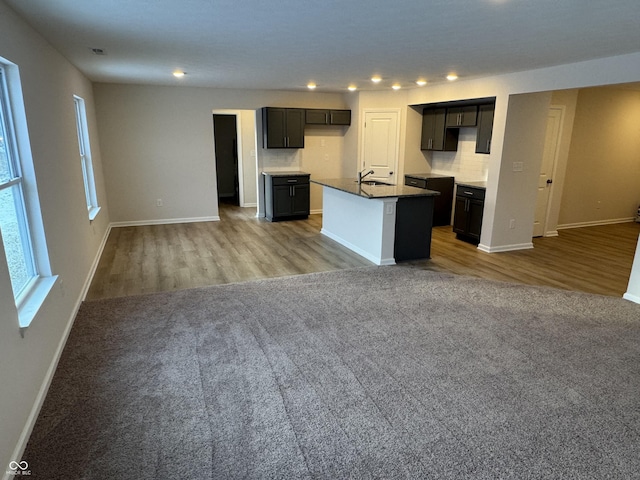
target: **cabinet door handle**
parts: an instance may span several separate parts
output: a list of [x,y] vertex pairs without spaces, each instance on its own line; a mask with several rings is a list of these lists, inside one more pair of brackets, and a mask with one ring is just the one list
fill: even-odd
[[410,181],[409,183],[412,185],[416,185],[417,183],[417,181]]
[[473,192],[468,191],[464,191],[465,194],[468,195],[473,195]]
[[490,152],[490,141],[489,139],[487,140],[486,151],[489,152]]

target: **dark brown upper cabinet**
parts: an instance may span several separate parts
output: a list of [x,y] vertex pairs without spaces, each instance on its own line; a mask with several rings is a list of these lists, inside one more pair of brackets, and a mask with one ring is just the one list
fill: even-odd
[[446,128],[469,127],[476,126],[478,108],[475,104],[469,106],[453,107],[447,108],[446,121]]
[[476,147],[475,152],[481,154],[489,154],[491,147],[492,131],[495,106],[492,102],[491,104],[486,104],[478,106],[478,126],[476,140]]
[[424,108],[423,115],[421,145],[421,150],[442,151],[454,151],[457,149],[458,135],[458,131],[446,129],[445,124],[447,111],[446,108]]
[[308,125],[351,125],[351,111],[349,110],[312,109],[306,109],[305,118],[305,123]]
[[304,148],[305,109],[283,108],[266,107],[262,109],[263,123],[263,147],[268,148]]

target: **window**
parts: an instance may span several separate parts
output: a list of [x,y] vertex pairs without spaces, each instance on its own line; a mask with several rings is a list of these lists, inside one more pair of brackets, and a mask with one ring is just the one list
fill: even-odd
[[85,195],[88,213],[90,220],[94,219],[100,209],[97,198],[92,161],[86,116],[86,109],[84,101],[81,97],[74,96],[74,100],[79,149],[84,185]]
[[[31,158],[17,67],[0,62],[0,230],[19,321],[21,327],[27,326],[32,320],[57,278],[51,275],[35,184],[35,176],[30,162]],[[13,85],[17,85],[14,90],[9,89]],[[33,199],[32,206],[28,201]]]
[[18,158],[9,100],[7,93],[6,76],[3,69],[0,65],[0,90],[1,94],[0,123],[0,228],[9,269],[13,291],[16,298],[22,294],[36,274],[35,266],[24,200],[23,179]]

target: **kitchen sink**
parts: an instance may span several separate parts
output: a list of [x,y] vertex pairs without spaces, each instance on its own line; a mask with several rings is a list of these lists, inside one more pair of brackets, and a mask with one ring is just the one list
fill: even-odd
[[388,183],[376,180],[364,180],[360,182],[362,185],[373,186],[393,186],[393,185]]

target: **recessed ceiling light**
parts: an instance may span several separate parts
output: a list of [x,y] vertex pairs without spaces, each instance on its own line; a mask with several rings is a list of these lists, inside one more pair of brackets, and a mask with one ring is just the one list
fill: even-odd
[[392,84],[392,89],[397,90],[399,90],[401,87],[402,86],[398,84],[394,84],[393,86]]
[[357,86],[353,85],[349,85],[348,88],[349,91],[355,91],[357,90]]
[[176,78],[180,78],[185,76],[186,74],[185,72],[181,71],[174,71],[173,74]]
[[311,82],[306,86],[311,90],[312,90],[316,88],[316,84]]
[[457,78],[459,77],[455,74],[453,73],[446,76],[447,80],[452,81],[459,79]]
[[377,76],[373,76],[371,79],[372,82],[377,83],[381,82],[382,78],[380,76],[376,75]]
[[427,83],[427,81],[423,79],[418,79],[416,82],[417,85],[420,86],[425,86]]

